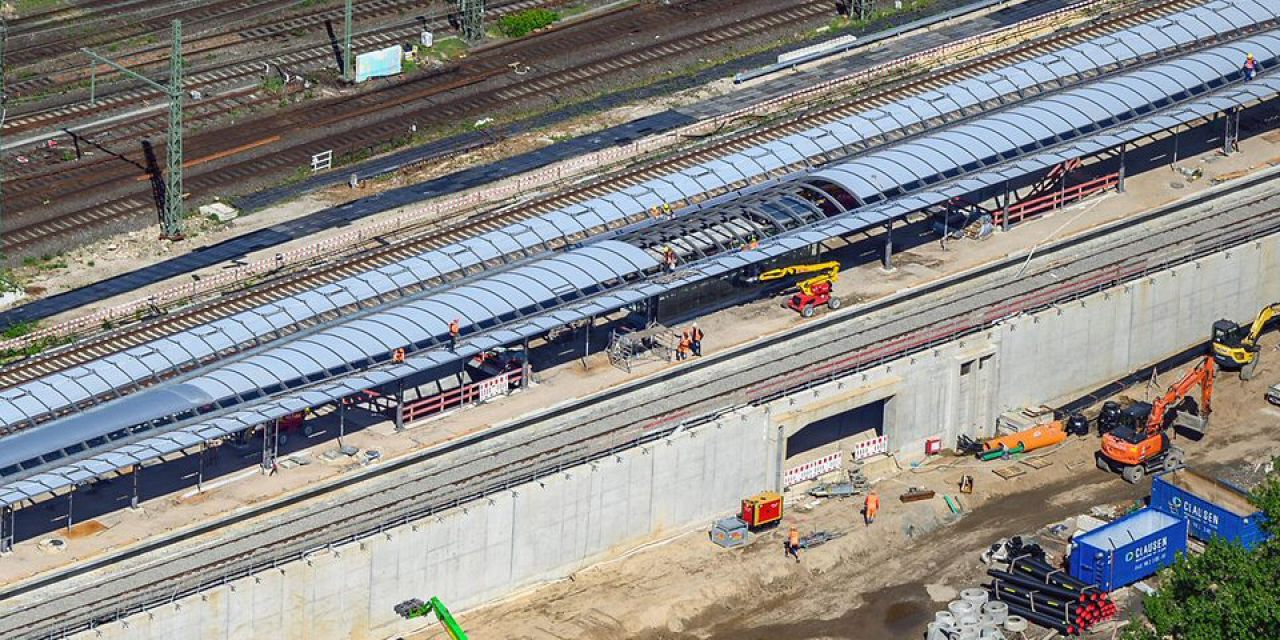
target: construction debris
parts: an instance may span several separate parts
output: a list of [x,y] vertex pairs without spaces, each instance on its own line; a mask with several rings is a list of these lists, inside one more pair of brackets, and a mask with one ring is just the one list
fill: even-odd
[[915,487],[911,487],[904,493],[899,496],[901,502],[906,503],[927,500],[934,498],[936,494],[935,491],[923,488]]

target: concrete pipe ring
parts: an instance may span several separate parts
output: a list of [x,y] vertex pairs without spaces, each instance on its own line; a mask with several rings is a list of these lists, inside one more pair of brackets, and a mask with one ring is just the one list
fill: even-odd
[[1028,621],[1020,616],[1013,615],[1009,615],[1006,619],[1004,626],[1005,631],[1017,633],[1018,632],[1026,631],[1028,628]]
[[988,593],[985,589],[977,588],[971,588],[960,591],[961,600],[971,603],[976,607],[980,607],[988,601]]

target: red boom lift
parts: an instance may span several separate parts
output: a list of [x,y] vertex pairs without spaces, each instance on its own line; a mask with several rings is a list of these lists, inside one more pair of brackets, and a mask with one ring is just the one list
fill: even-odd
[[840,262],[826,262],[806,265],[796,265],[775,269],[761,273],[755,280],[760,281],[769,281],[799,274],[822,272],[818,275],[795,283],[797,290],[786,305],[806,318],[813,316],[817,306],[824,305],[833,310],[839,308],[841,304],[840,299],[832,295],[833,284],[837,281],[840,268]]

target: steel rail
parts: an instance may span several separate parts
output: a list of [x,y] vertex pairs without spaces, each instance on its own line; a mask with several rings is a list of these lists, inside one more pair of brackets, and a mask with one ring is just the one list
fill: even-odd
[[[1179,221],[1144,236],[1145,253],[1134,255],[1131,247],[1101,242],[1089,252],[1077,253],[1087,244],[1161,220],[1274,179],[1273,171],[1038,249],[1035,271],[1021,278],[996,278],[1021,266],[1026,255],[1014,256],[797,327],[792,330],[533,416],[406,457],[358,477],[344,478],[273,503],[32,582],[0,592],[0,602],[127,560],[137,560],[181,542],[238,525],[381,477],[389,484],[342,503],[313,506],[310,513],[281,514],[271,528],[222,535],[199,550],[174,549],[177,558],[145,564],[134,575],[147,574],[142,585],[123,585],[121,572],[113,572],[103,583],[77,586],[75,592],[44,603],[26,602],[21,612],[0,617],[0,633],[14,616],[60,605],[73,611],[72,622],[58,623],[56,611],[36,621],[22,620],[23,638],[78,630],[153,606],[338,545],[367,537],[499,491],[665,437],[678,430],[713,421],[735,408],[755,404],[986,329],[1012,315],[1044,309],[1280,231],[1280,195],[1256,196],[1247,203],[1216,209],[1190,223]],[[781,357],[773,365],[797,374],[815,370],[821,374],[752,398],[761,377],[777,377],[777,372],[760,370],[752,356],[824,330],[844,331],[845,335],[823,343],[851,347],[815,364],[811,352]],[[650,404],[638,409],[625,402],[636,391],[667,388],[678,411],[666,412]],[[869,351],[853,347],[855,338],[879,332],[885,336],[858,346],[895,342],[902,348],[859,359]],[[532,432],[549,421],[587,414],[592,418],[575,429]],[[701,372],[721,381],[716,389],[672,382]],[[1185,243],[1205,236],[1204,228],[1228,229],[1208,242]],[[1071,266],[1090,263],[1100,257],[1104,260],[1066,278],[1061,274]],[[884,324],[857,322],[873,314],[891,314],[891,321]],[[506,450],[495,446],[500,438],[519,434],[518,443]],[[715,373],[712,369],[741,362],[736,373]],[[108,590],[127,587],[131,595],[122,600]],[[313,523],[291,533],[282,530],[304,520]],[[235,558],[233,546],[254,550]],[[1270,207],[1264,212],[1243,211],[1259,204]],[[994,296],[994,304],[978,301],[982,293]],[[924,330],[928,338],[902,341]],[[978,285],[978,290],[958,290],[963,285]],[[225,554],[211,561],[199,557]],[[460,461],[448,458],[472,453]]]
[[[135,322],[139,318],[145,319],[151,308],[169,309],[187,306],[210,297],[226,295],[250,282],[275,278],[283,267],[289,270],[306,269],[331,262],[334,256],[350,257],[351,252],[366,246],[374,238],[398,237],[413,231],[430,232],[443,230],[479,207],[499,202],[510,202],[529,190],[560,184],[580,173],[662,154],[672,139],[706,135],[705,129],[719,130],[735,122],[759,113],[768,113],[799,101],[806,101],[846,87],[853,88],[901,67],[945,55],[965,57],[970,50],[979,49],[989,34],[977,34],[952,43],[945,44],[784,95],[656,137],[633,143],[622,149],[610,149],[576,157],[535,172],[502,181],[485,191],[459,195],[416,209],[387,221],[365,225],[334,238],[280,253],[277,260],[260,260],[184,285],[168,288],[144,299],[136,300],[38,330],[23,337],[0,341],[0,349],[22,349],[38,340],[95,333],[99,327]],[[994,33],[1000,40],[1015,39],[1027,29],[1034,30],[1063,16],[1105,4],[1109,0],[1082,0],[1082,2],[999,29]],[[489,214],[494,217],[502,215],[502,210]]]
[[[395,260],[435,248],[496,226],[522,219],[592,197],[606,190],[625,188],[659,172],[680,169],[742,146],[780,138],[801,128],[829,122],[851,113],[935,88],[940,84],[979,74],[1001,60],[1019,59],[1131,25],[1136,21],[1151,19],[1190,5],[1188,0],[1170,0],[1064,33],[1055,34],[1048,40],[1024,44],[1008,51],[992,53],[934,75],[885,88],[842,105],[823,107],[809,113],[789,114],[765,125],[663,158],[656,163],[512,209],[484,212],[448,227],[430,223],[415,237],[385,246],[379,245],[326,268],[289,274],[282,279],[218,299],[212,303],[192,308],[130,328],[75,343],[72,348],[54,349],[0,369],[0,385],[9,386],[49,374],[220,317],[334,281],[358,271],[384,266]],[[637,222],[639,215],[624,223]]]

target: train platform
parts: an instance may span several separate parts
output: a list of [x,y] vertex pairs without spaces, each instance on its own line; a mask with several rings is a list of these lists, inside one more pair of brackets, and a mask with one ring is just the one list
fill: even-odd
[[[546,116],[511,128],[512,132],[528,131],[500,145],[511,149],[537,148],[441,175],[433,172],[421,183],[388,189],[373,187],[378,193],[348,201],[351,192],[305,195],[306,187],[319,188],[325,181],[318,178],[247,198],[242,203],[250,211],[284,197],[297,199],[239,218],[232,226],[208,231],[173,248],[182,254],[171,257],[168,246],[158,248],[143,231],[128,236],[135,241],[105,240],[73,253],[67,262],[82,262],[85,268],[71,270],[74,274],[35,273],[30,284],[46,296],[0,312],[0,327],[35,321],[54,323],[143,298],[158,291],[216,276],[225,270],[344,234],[354,225],[389,219],[448,195],[478,190],[493,182],[526,174],[564,160],[621,145],[639,138],[661,134],[692,123],[872,67],[944,43],[961,40],[1005,25],[1062,9],[1064,0],[1025,0],[993,12],[939,26],[805,66],[800,71],[776,74],[736,87],[728,77],[735,72],[772,61],[778,51],[769,51],[712,67],[674,82],[604,97],[591,107],[576,107],[559,117]],[[368,176],[476,147],[485,135],[473,132],[343,169],[338,181],[345,182],[348,175]],[[607,123],[605,127],[558,142],[549,139],[556,127],[578,130],[587,121]],[[127,257],[108,248],[129,243],[146,248],[144,257]],[[593,109],[607,110],[600,117],[582,116]],[[675,96],[663,97],[669,91],[680,91]]]
[[[596,350],[584,357],[577,343],[533,353],[535,385],[484,403],[463,405],[423,420],[409,422],[401,432],[386,415],[360,409],[347,412],[342,452],[338,452],[336,415],[328,414],[310,420],[311,434],[294,433],[281,447],[279,467],[272,473],[260,468],[262,440],[256,437],[244,446],[225,444],[202,456],[180,458],[76,492],[20,511],[15,551],[0,560],[0,580],[15,587],[52,581],[71,565],[83,566],[86,580],[115,557],[163,540],[175,541],[162,552],[169,557],[190,546],[215,543],[221,532],[208,526],[229,515],[263,512],[233,525],[255,529],[271,519],[272,505],[304,506],[297,497],[317,487],[332,486],[334,491],[311,500],[341,500],[357,489],[349,484],[365,472],[480,432],[552,409],[566,400],[600,394],[645,377],[659,375],[683,366],[680,362],[641,362],[628,373],[611,365],[606,354]],[[1108,191],[1042,214],[982,239],[961,238],[943,243],[926,220],[917,219],[895,232],[893,268],[887,272],[879,261],[884,240],[879,233],[826,249],[846,266],[836,290],[847,306],[834,314],[857,314],[858,306],[904,290],[920,287],[1007,256],[1024,254],[1046,243],[1073,237],[1147,210],[1199,194],[1219,183],[1256,174],[1280,163],[1280,135],[1273,132],[1242,138],[1239,153],[1224,157],[1219,151],[1221,130],[1211,124],[1180,133],[1178,143],[1168,137],[1130,155],[1131,173],[1124,194]],[[751,302],[697,318],[706,335],[703,350],[708,354],[723,352],[802,325],[805,321],[774,298]],[[1108,169],[1102,164],[1081,167],[1080,182]],[[607,339],[600,328],[589,336],[590,345],[603,345]],[[136,480],[140,488],[137,509],[129,508]]]

